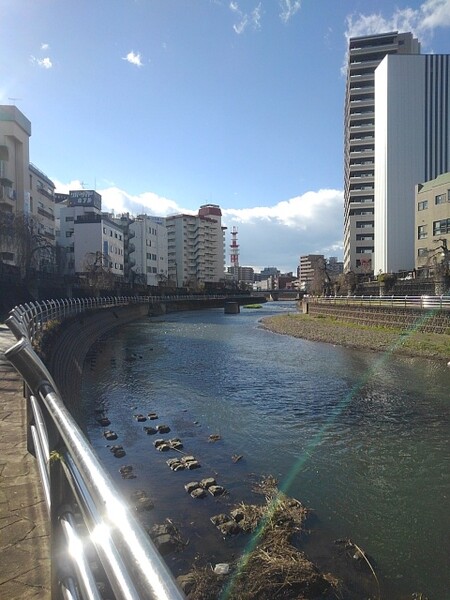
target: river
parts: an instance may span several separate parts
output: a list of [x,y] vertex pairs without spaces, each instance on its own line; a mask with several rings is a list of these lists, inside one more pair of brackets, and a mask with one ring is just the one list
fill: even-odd
[[[413,592],[423,592],[431,600],[450,598],[450,517],[450,483],[449,406],[450,368],[424,359],[399,358],[278,335],[261,328],[258,322],[263,316],[296,311],[294,302],[272,302],[259,309],[242,309],[239,315],[227,315],[220,309],[170,314],[129,324],[98,342],[88,356],[84,370],[83,391],[88,437],[125,496],[137,489],[147,490],[156,505],[143,519],[146,527],[170,517],[189,540],[189,551],[167,557],[175,575],[188,570],[192,558],[221,562],[242,549],[242,537],[223,540],[208,518],[243,500],[253,502],[252,481],[270,473],[278,479],[280,488],[313,509],[314,517],[305,550],[324,569],[337,567],[335,539],[350,538],[368,553],[381,584],[384,599],[410,598]],[[185,450],[197,457],[203,467],[198,471],[171,472],[165,463],[168,453],[159,453],[153,446],[154,436],[146,435],[143,426],[164,423],[171,427],[170,435],[182,438]],[[194,500],[184,492],[184,483],[211,475],[230,492],[226,497]],[[95,409],[104,409],[119,440],[127,454],[123,459],[114,458],[96,420]],[[136,479],[123,480],[117,470],[124,464],[132,464]],[[137,422],[133,415],[155,411],[159,421]],[[212,444],[208,435],[218,434],[222,438]],[[243,456],[234,464],[231,455]]]

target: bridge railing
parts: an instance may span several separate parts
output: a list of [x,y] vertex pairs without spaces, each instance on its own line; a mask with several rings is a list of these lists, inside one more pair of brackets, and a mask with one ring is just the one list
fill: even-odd
[[450,296],[446,295],[434,296],[429,295],[415,296],[366,296],[362,295],[360,296],[331,296],[317,297],[309,296],[305,298],[308,302],[315,303],[324,303],[337,305],[356,306],[381,306],[405,308],[414,308],[444,310],[450,310]]
[[102,465],[90,444],[66,407],[48,370],[33,348],[32,342],[45,325],[53,320],[61,320],[75,314],[101,308],[149,302],[149,297],[111,298],[97,299],[50,300],[16,307],[5,322],[19,341],[4,353],[24,380],[29,413],[28,420],[31,424],[28,433],[29,448],[36,456],[50,521],[52,600],[86,598],[100,600],[105,597],[127,600],[149,599],[168,600],[180,600],[184,597],[148,535],[121,498],[112,480]]

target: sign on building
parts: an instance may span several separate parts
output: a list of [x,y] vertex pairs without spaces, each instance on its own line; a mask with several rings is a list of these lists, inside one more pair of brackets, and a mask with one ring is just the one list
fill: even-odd
[[77,206],[85,206],[97,208],[99,210],[101,210],[101,195],[93,190],[77,190],[73,191],[70,191],[69,194],[68,206],[72,207]]

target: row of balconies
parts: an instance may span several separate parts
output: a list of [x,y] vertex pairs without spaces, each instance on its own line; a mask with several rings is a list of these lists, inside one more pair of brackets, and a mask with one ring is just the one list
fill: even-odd
[[55,217],[54,216],[51,212],[47,211],[43,208],[42,207],[38,207],[37,210],[38,214],[52,221],[55,221]]

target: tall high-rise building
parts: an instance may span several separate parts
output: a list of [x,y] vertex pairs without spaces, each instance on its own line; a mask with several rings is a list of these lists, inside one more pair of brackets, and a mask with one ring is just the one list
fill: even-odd
[[420,54],[420,43],[409,33],[392,32],[384,34],[352,38],[349,40],[344,132],[345,141],[344,194],[344,271],[365,272],[373,271],[373,259],[375,234],[374,225],[375,129],[375,103],[374,74],[377,67],[387,54]]
[[[413,269],[415,265],[415,239],[419,235],[415,228],[415,189],[417,184],[430,181],[450,170],[450,55],[386,56],[377,68],[375,74],[375,138],[375,237],[374,272],[389,273]],[[433,239],[428,239],[431,248]],[[430,197],[430,204],[436,200]]]
[[168,272],[169,280],[176,283],[177,287],[188,286],[194,288],[218,283],[224,279],[225,273],[225,228],[221,223],[221,210],[218,205],[208,204],[201,206],[197,215],[180,214],[166,217],[168,252]]

